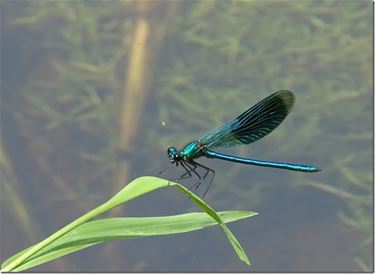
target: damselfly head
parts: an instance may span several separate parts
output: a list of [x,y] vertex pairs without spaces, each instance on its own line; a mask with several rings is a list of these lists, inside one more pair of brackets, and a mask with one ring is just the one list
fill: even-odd
[[176,148],[174,147],[169,147],[167,151],[168,157],[170,162],[173,163],[178,162],[180,160],[180,156]]

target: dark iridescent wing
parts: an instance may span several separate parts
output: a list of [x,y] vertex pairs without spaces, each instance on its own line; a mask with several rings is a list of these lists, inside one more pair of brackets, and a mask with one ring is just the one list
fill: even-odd
[[249,144],[262,138],[275,129],[285,118],[291,110],[295,100],[295,95],[291,92],[286,90],[282,90],[272,94],[256,104],[236,118],[209,132],[199,140],[200,142],[208,147],[216,147],[220,146],[225,147],[229,147],[244,144]]

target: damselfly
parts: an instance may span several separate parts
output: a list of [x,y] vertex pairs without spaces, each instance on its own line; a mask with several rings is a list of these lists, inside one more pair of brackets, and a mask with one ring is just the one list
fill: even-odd
[[[217,128],[210,131],[200,139],[189,143],[183,149],[179,151],[174,147],[169,147],[167,151],[170,162],[176,164],[176,166],[181,165],[186,171],[180,178],[191,177],[193,173],[199,179],[195,185],[197,189],[201,183],[211,171],[212,176],[209,184],[203,196],[207,193],[215,174],[214,170],[203,165],[194,160],[200,157],[204,156],[208,158],[215,158],[243,164],[292,170],[303,172],[317,172],[321,170],[314,166],[296,164],[279,162],[265,161],[239,157],[217,152],[209,149],[216,147],[233,147],[239,145],[252,143],[262,138],[271,132],[284,120],[291,110],[295,101],[295,97],[293,93],[287,90],[282,90],[272,94],[259,102],[234,119],[227,122]],[[197,167],[203,168],[206,173],[202,176],[196,171]]]

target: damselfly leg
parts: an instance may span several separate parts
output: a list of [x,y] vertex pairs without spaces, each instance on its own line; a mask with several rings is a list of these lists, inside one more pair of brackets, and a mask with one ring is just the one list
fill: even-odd
[[202,179],[196,187],[196,190],[199,187],[203,179],[204,181],[207,176],[211,171],[212,175],[207,187],[202,197],[203,198],[204,198],[208,191],[210,187],[215,176],[215,171],[212,169],[197,162],[193,161],[193,162],[195,165],[200,167],[204,169],[206,172],[202,178]]
[[[195,161],[183,161],[185,162],[181,162],[181,164],[185,170],[186,171],[185,173],[181,175],[180,179],[186,179],[191,178],[193,174],[197,177],[198,180],[190,187],[189,186],[189,190],[194,189],[198,189],[202,183],[207,177],[210,173],[212,174],[211,178],[205,191],[202,197],[203,198],[204,198],[208,191],[212,183],[213,179],[215,175],[215,171],[214,170],[203,165]],[[203,176],[196,171],[198,167],[202,168],[205,172]]]

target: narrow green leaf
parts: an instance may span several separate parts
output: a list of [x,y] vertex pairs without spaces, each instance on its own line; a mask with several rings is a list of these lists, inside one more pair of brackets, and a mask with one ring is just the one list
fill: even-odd
[[[36,253],[27,260],[21,266],[14,269],[13,271],[22,271],[58,258],[71,253],[106,241],[132,239],[142,237],[165,235],[195,231],[210,226],[217,225],[217,222],[205,213],[188,213],[179,215],[158,217],[140,217],[118,218],[112,218],[97,220],[86,223],[63,236],[50,245]],[[217,213],[224,222],[230,222],[258,215],[254,212],[240,211],[226,211]],[[19,253],[8,259],[4,264],[7,264],[21,254]]]
[[[81,226],[89,221],[93,218],[111,209],[120,204],[131,200],[142,195],[160,188],[168,186],[173,186],[182,191],[190,198],[205,212],[222,227],[234,249],[241,260],[250,265],[250,263],[244,251],[238,241],[224,223],[220,216],[208,205],[200,198],[180,184],[154,177],[145,176],[138,178],[127,185],[118,193],[108,201],[87,213],[56,232],[41,242],[17,254],[6,261],[2,266],[2,271],[4,272],[24,270],[32,266],[32,260],[37,258],[38,256],[45,255],[38,263],[33,263],[34,266],[41,263],[57,258],[61,256],[86,247],[103,241],[103,238],[89,239],[82,240],[77,241],[75,247],[71,245],[60,247],[61,252],[59,254],[56,242],[59,243],[67,234],[71,233]],[[139,235],[132,235],[131,238],[140,237]],[[24,265],[25,263],[29,263],[27,268]],[[111,237],[111,241],[117,237]],[[180,232],[171,232],[174,233],[182,233]],[[110,240],[108,238],[104,240]]]
[[251,264],[247,256],[242,247],[238,241],[229,229],[220,218],[218,215],[212,208],[196,195],[181,185],[176,183],[172,183],[173,185],[174,186],[185,192],[188,196],[192,198],[195,203],[204,211],[208,214],[215,220],[216,220],[224,231],[228,238],[232,246],[239,257],[242,261],[249,265]]

